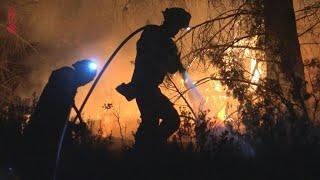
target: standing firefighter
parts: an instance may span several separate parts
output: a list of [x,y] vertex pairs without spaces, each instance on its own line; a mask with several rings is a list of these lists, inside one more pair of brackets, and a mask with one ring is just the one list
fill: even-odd
[[[135,61],[135,67],[132,79],[129,84],[124,84],[124,83],[117,87],[117,91],[126,97],[129,101],[135,98],[140,111],[142,120],[135,137],[136,142],[135,146],[141,148],[147,148],[153,146],[157,147],[158,145],[165,144],[168,138],[179,128],[180,120],[178,113],[168,98],[161,93],[159,86],[163,81],[167,73],[184,72],[185,70],[180,61],[180,56],[177,50],[177,48],[172,38],[182,29],[188,27],[191,15],[182,8],[168,8],[163,12],[164,20],[163,25],[150,25],[146,26],[137,44],[137,53]],[[160,119],[162,120],[160,124]]]
[[72,65],[74,67],[63,67],[57,70],[53,71],[43,91],[33,114],[25,130],[25,134],[27,153],[31,162],[26,162],[27,166],[33,166],[28,168],[30,172],[26,172],[31,179],[51,179],[53,175],[58,146],[61,135],[65,124],[68,120],[71,109],[74,104],[74,100],[78,87],[83,86],[93,80],[96,74],[96,65],[90,60],[81,60]]

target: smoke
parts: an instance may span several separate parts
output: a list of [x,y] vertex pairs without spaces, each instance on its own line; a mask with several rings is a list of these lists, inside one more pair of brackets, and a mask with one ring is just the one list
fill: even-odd
[[[70,0],[66,1],[58,0],[45,0],[41,1],[30,1],[30,4],[26,3],[17,3],[16,7],[17,11],[17,17],[19,20],[18,33],[35,47],[38,52],[34,53],[28,58],[24,60],[31,73],[26,78],[24,82],[18,91],[19,94],[29,96],[33,91],[40,92],[47,80],[52,70],[73,64],[77,60],[94,57],[100,60],[99,64],[103,65],[108,56],[121,41],[126,36],[136,29],[143,26],[148,23],[155,24],[160,24],[162,20],[162,16],[161,11],[168,7],[176,6],[188,8],[183,0],[172,1],[146,0],[133,1],[121,0],[114,1],[112,0],[104,1],[94,0],[88,1]],[[124,80],[130,79],[133,68],[130,62],[134,60],[135,52],[135,43],[139,36],[131,40],[117,57],[117,62],[112,64],[112,76],[117,78],[118,83]]]
[[[197,23],[205,20],[206,14],[202,12],[208,3],[193,2],[187,3],[183,0],[168,1],[152,0],[134,0],[130,1],[124,0],[109,0],[105,1],[95,0],[86,1],[72,0],[43,0],[39,1],[30,1],[22,3],[16,3],[17,17],[19,24],[17,28],[18,33],[25,39],[32,43],[39,53],[34,53],[24,62],[32,72],[24,84],[20,93],[29,94],[35,91],[39,92],[43,87],[49,76],[51,71],[60,67],[69,65],[80,59],[94,57],[100,59],[101,64],[121,41],[126,36],[136,29],[143,26],[148,23],[153,24],[161,24],[162,20],[162,11],[166,8],[176,6],[188,9],[193,15],[192,21]],[[131,76],[132,65],[129,62],[134,60],[135,52],[135,43],[139,36],[132,40],[118,56],[120,60],[116,60],[123,63],[116,63],[115,68],[119,69],[118,71],[126,72],[126,78]],[[117,71],[114,76],[119,76]],[[119,73],[121,78],[123,73]]]
[[[34,92],[40,94],[52,71],[65,66],[69,66],[78,60],[88,58],[94,58],[98,60],[98,72],[101,68],[107,59],[121,41],[134,30],[147,24],[161,24],[162,20],[162,12],[165,8],[172,7],[181,7],[186,9],[192,14],[191,25],[206,21],[209,15],[208,12],[217,12],[209,10],[207,1],[161,0],[108,0],[104,1],[96,0],[85,1],[73,0],[50,0],[32,1],[27,2],[17,1],[16,7],[18,20],[17,31],[20,36],[33,45],[37,52],[34,51],[28,58],[24,59],[24,63],[28,68],[31,73],[24,76],[24,81],[16,92],[23,97],[29,97]],[[118,127],[114,122],[112,116],[105,113],[102,107],[104,103],[110,103],[122,106],[121,116],[129,132],[135,131],[139,117],[139,112],[134,101],[129,103],[114,91],[115,87],[121,83],[130,81],[132,73],[134,68],[131,62],[134,61],[136,44],[139,34],[127,43],[115,58],[115,61],[109,66],[88,102],[84,111],[84,116],[94,119],[100,119],[104,122],[102,126],[107,128],[108,133],[112,130],[114,135],[118,135]],[[79,88],[75,102],[77,106],[81,103],[91,84]],[[0,4],[4,4],[2,0]]]
[[[17,15],[17,33],[36,49],[23,62],[30,73],[25,75],[22,83],[16,91],[21,97],[30,97],[33,92],[40,94],[50,75],[53,70],[66,66],[71,66],[75,61],[87,58],[96,58],[99,72],[107,59],[121,41],[134,30],[147,24],[161,24],[162,20],[162,12],[165,8],[176,6],[185,8],[189,9],[192,13],[196,15],[197,9],[203,9],[203,6],[190,9],[186,6],[184,0],[171,1],[149,0],[135,0],[131,1],[123,0],[109,0],[105,1],[95,0],[86,1],[72,0],[43,0],[39,1],[31,1],[12,4],[16,9]],[[113,121],[113,117],[105,113],[102,107],[104,103],[111,103],[115,105],[121,104],[125,110],[121,112],[121,116],[125,124],[128,128],[128,132],[135,131],[139,117],[139,112],[134,102],[129,103],[114,91],[115,87],[121,83],[130,81],[132,73],[134,68],[131,62],[134,61],[136,44],[139,36],[138,35],[127,43],[116,57],[114,62],[109,66],[88,102],[84,111],[84,116],[94,119],[100,119],[104,122],[103,126],[107,127],[109,134],[112,129],[114,135],[118,134],[118,129]],[[91,84],[78,88],[76,103],[79,107]],[[1,12],[5,12],[7,7],[1,6]],[[206,19],[203,18],[196,21],[195,24]],[[195,15],[193,21],[199,18]],[[0,4],[11,4],[7,3],[0,2]],[[191,4],[190,7],[196,7]]]

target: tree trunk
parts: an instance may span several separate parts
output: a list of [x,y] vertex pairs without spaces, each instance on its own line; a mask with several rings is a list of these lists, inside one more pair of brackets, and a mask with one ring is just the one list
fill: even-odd
[[[297,31],[294,11],[293,4],[292,0],[264,0],[265,18],[266,42],[267,46],[266,55],[267,61],[272,61],[277,60],[280,62],[280,66],[273,63],[269,63],[267,69],[267,75],[272,79],[278,78],[275,72],[279,71],[285,74],[290,79],[294,77],[304,81],[304,67],[301,54]],[[274,69],[277,65],[279,67]]]
[[[304,97],[306,93],[304,73],[304,65],[302,59],[298,37],[295,16],[292,0],[263,0],[264,10],[264,21],[266,37],[266,50],[267,70],[267,78],[278,81],[285,96],[291,100],[301,105],[303,116],[308,117],[307,109],[304,102]],[[289,84],[293,89],[293,91],[287,88]]]

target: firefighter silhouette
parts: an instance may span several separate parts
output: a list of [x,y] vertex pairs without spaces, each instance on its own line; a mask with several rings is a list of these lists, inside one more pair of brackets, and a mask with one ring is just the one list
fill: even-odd
[[115,89],[129,101],[135,98],[141,115],[141,122],[135,136],[135,146],[145,148],[152,146],[156,147],[165,144],[168,138],[179,128],[180,122],[179,114],[173,106],[169,99],[161,93],[159,86],[163,81],[167,73],[184,72],[185,70],[180,61],[180,55],[174,42],[172,39],[181,29],[188,27],[191,15],[182,8],[168,8],[163,12],[164,20],[161,26],[155,25],[150,25],[146,26],[140,38],[137,43],[137,52],[135,62],[135,67],[131,82],[127,84],[123,83]]
[[27,149],[27,155],[31,156],[33,162],[28,162],[28,166],[33,166],[28,168],[36,171],[36,179],[51,179],[54,169],[57,150],[62,131],[65,124],[68,120],[71,109],[74,104],[74,100],[78,87],[83,86],[93,80],[96,74],[96,66],[93,61],[85,59],[77,62],[70,67],[63,67],[53,71],[40,97],[35,109],[27,126],[24,131],[24,133]]

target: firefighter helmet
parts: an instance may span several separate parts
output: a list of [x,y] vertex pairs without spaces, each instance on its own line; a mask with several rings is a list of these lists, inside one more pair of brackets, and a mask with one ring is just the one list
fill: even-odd
[[166,8],[166,10],[162,12],[164,17],[164,20],[170,24],[172,23],[177,24],[182,28],[186,28],[190,25],[189,24],[191,18],[191,14],[183,9],[184,8]]

